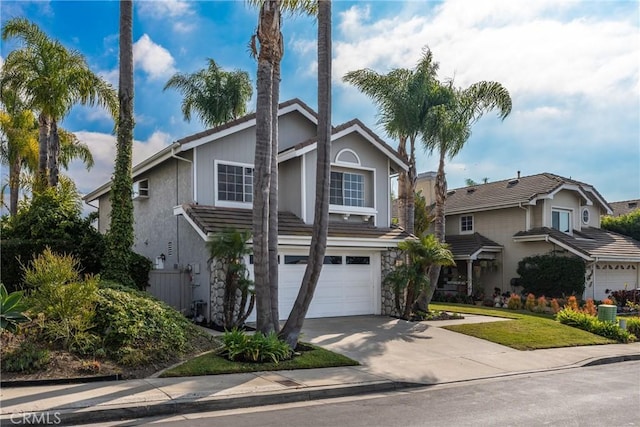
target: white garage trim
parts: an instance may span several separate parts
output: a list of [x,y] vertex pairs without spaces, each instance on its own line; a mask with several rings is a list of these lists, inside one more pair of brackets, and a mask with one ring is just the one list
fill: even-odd
[[640,263],[618,262],[600,262],[595,265],[593,278],[594,286],[592,297],[596,300],[601,300],[607,297],[607,288],[611,291],[628,289],[629,290],[636,289],[639,285]]

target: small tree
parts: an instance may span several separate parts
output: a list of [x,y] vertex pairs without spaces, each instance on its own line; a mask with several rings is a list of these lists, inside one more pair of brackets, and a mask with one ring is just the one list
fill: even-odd
[[[403,318],[407,320],[411,319],[411,312],[417,297],[423,290],[427,290],[430,285],[428,278],[428,270],[432,264],[437,263],[447,266],[454,264],[453,255],[446,244],[438,242],[434,235],[428,235],[419,239],[411,240],[407,240],[398,244],[398,248],[404,251],[409,262],[399,266],[386,277],[385,281],[393,286],[395,292],[396,308]],[[403,291],[405,292],[404,307],[400,306],[400,296]]]
[[640,208],[627,214],[616,217],[608,216],[603,217],[601,223],[602,228],[611,231],[619,233],[633,238],[640,241]]
[[216,279],[224,281],[224,292],[222,308],[223,324],[217,325],[229,330],[242,326],[254,308],[255,298],[252,281],[248,279],[248,272],[243,260],[244,256],[250,254],[251,250],[247,243],[251,236],[248,231],[243,232],[229,229],[215,235],[208,246],[211,257],[209,261],[214,262],[218,271],[214,272]]

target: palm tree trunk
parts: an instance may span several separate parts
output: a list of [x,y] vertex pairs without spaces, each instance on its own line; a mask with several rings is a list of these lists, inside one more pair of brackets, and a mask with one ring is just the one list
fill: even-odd
[[10,166],[9,175],[10,203],[9,210],[10,216],[15,216],[17,213],[18,202],[19,196],[20,180],[20,176],[22,160],[20,156],[16,156],[16,157]]
[[[398,177],[398,196],[397,201],[398,223],[399,226],[406,230],[407,228],[407,174],[405,171],[401,170]],[[407,138],[401,135],[399,138],[398,151],[401,158],[406,159],[407,157],[406,146]]]
[[[439,153],[439,164],[435,184],[435,196],[436,202],[435,206],[434,233],[437,240],[443,244],[445,241],[445,203],[447,188],[446,178],[444,169],[445,163],[445,148],[441,146]],[[421,292],[416,303],[417,308],[426,312],[432,299],[439,280],[441,265],[437,263],[433,263],[428,270],[429,278],[429,287]]]
[[272,86],[272,113],[271,170],[269,200],[269,239],[268,243],[269,263],[269,282],[270,292],[271,320],[274,325],[275,332],[279,332],[279,312],[278,289],[279,280],[278,245],[278,153],[278,119],[279,97],[280,73],[280,64],[281,58],[277,58],[273,65]]
[[48,167],[49,173],[48,177],[49,187],[56,187],[58,182],[59,172],[59,162],[60,142],[57,124],[57,120],[52,117],[48,145]]
[[309,261],[306,267],[301,286],[292,310],[280,334],[291,348],[295,348],[320,275],[326,250],[329,218],[330,159],[331,141],[331,0],[318,0],[318,134],[317,151],[316,198],[313,230],[309,255]]
[[36,179],[34,183],[34,190],[36,191],[45,189],[48,184],[48,157],[49,137],[51,125],[50,117],[41,112],[38,118],[39,128],[39,151],[38,170]]
[[416,178],[415,151],[415,136],[410,136],[409,170],[406,175],[406,221],[407,223],[405,229],[408,233],[413,234],[415,227],[415,200]]
[[273,319],[270,277],[269,248],[269,229],[271,170],[273,128],[273,114],[277,114],[277,110],[273,111],[273,71],[274,58],[279,57],[278,52],[280,48],[280,0],[267,0],[261,6],[257,35],[260,45],[260,50],[258,58],[257,83],[256,125],[256,142],[254,168],[253,227],[254,276],[256,296],[257,324],[257,330],[265,334],[277,330],[277,325]]
[[113,183],[110,196],[112,206],[107,244],[107,255],[105,259],[105,276],[131,286],[135,285],[129,274],[130,251],[133,244],[133,213],[132,190],[132,155],[134,122],[133,113],[134,84],[133,75],[133,2],[129,0],[120,0],[119,42],[119,87],[118,91],[119,109],[119,114],[117,126],[117,141]]

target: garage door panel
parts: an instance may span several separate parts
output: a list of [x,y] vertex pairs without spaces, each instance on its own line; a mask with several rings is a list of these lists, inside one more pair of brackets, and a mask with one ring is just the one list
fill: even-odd
[[[374,278],[373,272],[376,267],[372,261],[368,264],[344,264],[345,254],[333,253],[331,257],[342,256],[343,264],[324,264],[322,270],[314,296],[306,318],[352,315],[373,314],[375,305]],[[281,320],[286,319],[295,301],[299,290],[306,266],[305,264],[280,264],[279,269],[279,309]],[[359,259],[372,260],[373,256],[369,254],[362,254]],[[255,309],[248,321],[255,321]],[[253,265],[249,265],[250,276],[253,277]],[[280,259],[287,259],[286,255],[296,255],[294,254],[284,253],[285,257]]]
[[606,290],[610,291],[627,289],[634,289],[638,287],[637,264],[625,263],[601,263],[596,266],[595,277],[595,299],[600,300],[608,297]]

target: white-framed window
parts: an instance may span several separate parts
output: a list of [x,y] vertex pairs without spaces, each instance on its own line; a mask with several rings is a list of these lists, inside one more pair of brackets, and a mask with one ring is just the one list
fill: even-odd
[[331,171],[330,194],[330,204],[336,205],[362,207],[364,206],[364,175],[356,173],[341,172],[337,172]]
[[253,168],[247,165],[243,165],[223,163],[217,163],[216,167],[217,189],[217,200],[228,202],[252,203],[253,191]]
[[566,233],[570,233],[572,228],[571,223],[571,211],[567,210],[557,209],[552,209],[552,228],[560,231]]
[[587,207],[582,210],[582,221],[584,224],[588,224],[590,219],[590,213]]
[[473,231],[473,215],[462,215],[460,218],[460,232],[463,233],[472,233]]

